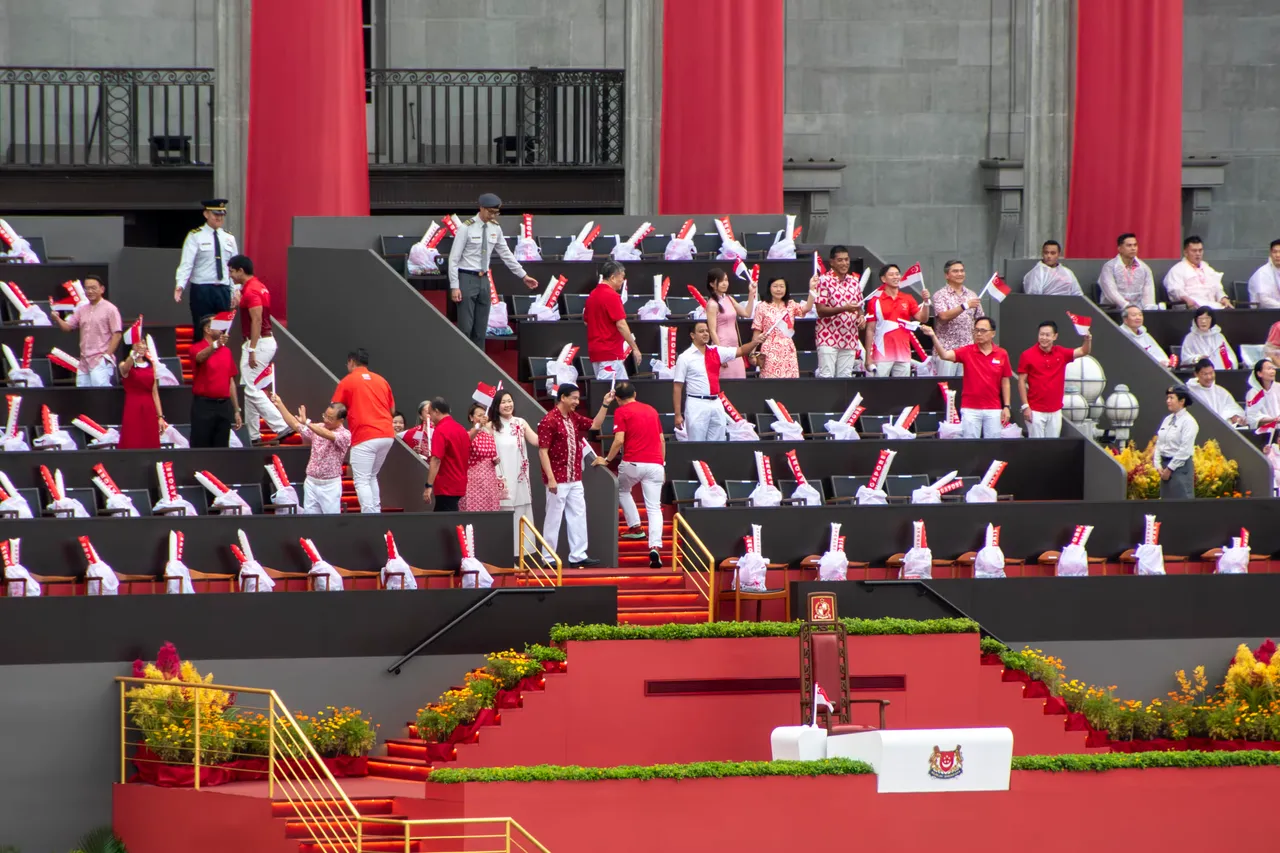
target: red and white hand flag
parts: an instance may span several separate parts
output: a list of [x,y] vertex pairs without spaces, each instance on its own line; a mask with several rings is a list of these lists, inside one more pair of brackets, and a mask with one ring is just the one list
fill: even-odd
[[276,378],[275,367],[274,363],[269,364],[254,377],[253,382],[253,386],[259,390],[266,390],[269,386],[274,392]]
[[899,284],[899,288],[904,288],[923,287],[924,282],[921,264],[917,263],[907,269],[903,274]]
[[210,327],[216,332],[221,333],[225,333],[229,331],[235,319],[236,311],[232,310],[215,313],[210,323]]
[[143,330],[143,316],[139,315],[138,319],[123,333],[123,341],[125,345],[131,346],[143,340],[144,339]]
[[1007,295],[1011,292],[1011,288],[1005,283],[998,273],[994,273],[988,281],[979,297],[986,294],[990,294],[991,298],[997,302],[1002,302]]
[[1088,336],[1091,332],[1091,326],[1092,318],[1087,316],[1078,315],[1071,312],[1067,312],[1067,316],[1072,323],[1077,334],[1083,337]]
[[483,382],[479,382],[472,398],[475,402],[479,403],[487,409],[492,406],[494,400],[502,388],[502,384],[500,380],[496,386],[489,385]]

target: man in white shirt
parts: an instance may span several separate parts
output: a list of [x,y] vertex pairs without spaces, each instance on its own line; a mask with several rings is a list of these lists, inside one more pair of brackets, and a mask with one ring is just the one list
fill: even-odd
[[1168,368],[1173,366],[1170,358],[1145,328],[1143,311],[1139,306],[1131,304],[1124,309],[1121,331],[1161,366]]
[[451,301],[458,303],[457,322],[459,329],[483,352],[491,303],[488,276],[491,255],[496,250],[498,256],[513,274],[522,278],[527,287],[531,289],[538,287],[538,282],[527,274],[507,245],[498,222],[502,200],[492,192],[480,195],[478,216],[461,221],[450,252],[448,273]]
[[1029,295],[1083,295],[1081,287],[1074,273],[1060,263],[1061,255],[1061,245],[1055,240],[1048,240],[1042,246],[1041,261],[1023,277],[1023,292]]
[[[677,358],[673,373],[673,405],[675,429],[686,429],[688,441],[723,441],[726,437],[726,414],[720,399],[720,368],[734,359],[747,355],[759,346],[760,336],[737,348],[709,345],[710,336],[706,320],[698,320],[691,331],[692,345]],[[682,395],[688,398],[682,406]]]
[[1188,391],[1201,403],[1225,420],[1234,425],[1246,425],[1245,412],[1225,389],[1215,384],[1216,374],[1213,363],[1207,358],[1202,358],[1195,365],[1195,379],[1187,385]]
[[1104,264],[1098,278],[1098,283],[1102,291],[1102,301],[1105,306],[1120,308],[1130,305],[1136,305],[1143,309],[1152,309],[1156,307],[1154,276],[1149,266],[1137,258],[1138,248],[1138,239],[1133,233],[1124,233],[1117,238],[1117,257]]
[[184,241],[180,263],[176,271],[175,302],[181,302],[184,289],[191,284],[190,306],[194,328],[199,329],[202,317],[227,311],[238,304],[239,286],[232,282],[227,264],[229,260],[239,254],[236,238],[222,229],[227,209],[227,199],[213,199],[202,202],[206,224],[190,231]]
[[1271,242],[1269,260],[1255,271],[1249,280],[1248,285],[1250,301],[1257,304],[1259,309],[1280,309],[1280,238]]
[[1163,283],[1171,301],[1184,303],[1188,307],[1194,309],[1204,305],[1232,308],[1231,304],[1222,287],[1222,274],[1203,261],[1204,251],[1203,241],[1199,236],[1190,235],[1183,242],[1183,258],[1168,271]]

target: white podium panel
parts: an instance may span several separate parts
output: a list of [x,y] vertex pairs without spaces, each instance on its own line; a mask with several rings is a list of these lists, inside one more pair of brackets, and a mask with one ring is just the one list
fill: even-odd
[[823,727],[805,726],[782,726],[774,729],[771,734],[772,760],[821,760],[827,757],[826,744],[829,736]]
[[[826,757],[858,759],[870,763],[877,773],[877,791],[883,793],[1009,790],[1013,737],[1009,728],[958,728],[949,729],[887,730],[829,736],[826,740]],[[777,731],[774,736],[776,758]]]

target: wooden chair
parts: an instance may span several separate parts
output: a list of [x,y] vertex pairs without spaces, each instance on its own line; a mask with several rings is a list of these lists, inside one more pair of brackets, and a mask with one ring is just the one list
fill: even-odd
[[[1123,566],[1127,567],[1126,573],[1131,574],[1136,573],[1136,564],[1135,549],[1130,548],[1121,554],[1120,561]],[[1163,554],[1163,560],[1165,564],[1174,563],[1186,563],[1188,559],[1185,555],[1177,555]]]
[[[154,593],[156,584],[160,579],[154,575],[128,574],[116,572],[116,577],[121,585],[140,583],[148,584],[149,592]],[[86,595],[93,596],[102,594],[100,578],[86,578]]]
[[[344,590],[346,580],[353,579],[380,578],[380,571],[355,570],[347,569],[333,564],[333,567],[337,573],[344,581]],[[317,591],[316,582],[322,577],[328,578],[325,575],[308,572],[306,574],[308,591]]]
[[[769,563],[768,570],[783,570],[782,588],[767,589],[760,591],[742,590],[735,581],[730,588],[721,588],[717,590],[716,610],[718,614],[720,602],[728,597],[734,600],[735,615],[734,621],[741,621],[742,601],[756,601],[756,622],[761,621],[762,603],[767,600],[783,600],[785,612],[789,614],[790,604],[789,566],[785,563]],[[721,561],[718,568],[721,576],[736,581],[738,557],[730,557]],[[712,621],[716,621],[717,615],[713,614]]]
[[[42,585],[41,596],[46,595],[47,587],[51,585],[74,585],[79,579],[73,576],[52,576],[40,575],[29,571],[32,579]],[[12,580],[4,579],[5,592],[8,597],[27,597],[25,583],[20,580]]]
[[[309,572],[286,572],[273,569],[266,566],[262,566],[264,572],[274,581],[302,580],[307,581],[309,590],[311,585]],[[258,592],[258,578],[254,576],[247,576],[241,583],[241,592],[254,593]]]
[[[815,555],[808,556],[802,560],[800,567],[801,572],[810,571],[817,573],[822,555]],[[849,560],[847,565],[847,569],[864,569],[869,567],[869,563],[865,562]]]
[[[427,581],[433,577],[446,577],[450,579],[449,588],[455,588],[455,581],[459,575],[458,571],[448,570],[432,570],[424,569],[410,565],[409,570],[415,580]],[[405,581],[404,572],[386,572],[386,579],[380,571],[378,589],[393,589],[385,585],[385,581],[395,577],[400,578],[400,587],[395,591],[401,591],[405,589]]]
[[[835,735],[873,731],[886,728],[885,710],[891,701],[884,699],[853,699],[850,695],[846,629],[837,616],[835,594],[828,592],[809,593],[806,619],[800,625],[801,698],[800,709],[802,724],[808,724],[815,718],[814,705],[817,687],[821,686],[828,699],[835,705],[834,713],[823,707],[820,713],[829,734]],[[879,727],[852,723],[852,704],[875,704],[879,706]]]
[[[227,592],[234,592],[237,578],[236,574],[209,573],[188,569],[189,576],[193,584],[198,581],[203,582],[228,582]],[[181,584],[181,576],[167,574],[162,577],[165,584],[165,593],[169,592],[169,585],[170,581]]]
[[[972,577],[977,555],[977,551],[968,551],[959,556],[955,562],[960,567],[967,570],[969,573],[968,577]],[[1025,566],[1025,559],[1019,558],[1013,558],[1005,557],[1005,563],[1006,575],[1020,577],[1023,573],[1020,569]],[[1016,567],[1019,569],[1015,574],[1008,571],[1012,567]]]
[[[1269,573],[1271,558],[1265,554],[1255,554],[1250,551],[1248,570],[1250,574],[1255,573],[1255,566],[1258,573]],[[1216,571],[1216,564],[1224,549],[1219,547],[1205,552],[1201,555],[1201,559],[1207,563],[1213,564],[1214,568],[1211,572]]]
[[[1037,563],[1042,566],[1054,567],[1055,573],[1057,564],[1060,557],[1060,551],[1052,550],[1043,552],[1037,559]],[[1090,566],[1097,565],[1105,565],[1106,561],[1101,557],[1088,556],[1087,561]]]
[[[885,563],[888,568],[900,571],[902,567],[905,557],[905,553],[898,553],[891,556]],[[932,561],[933,568],[943,568],[954,567],[957,561],[953,559],[934,558]]]

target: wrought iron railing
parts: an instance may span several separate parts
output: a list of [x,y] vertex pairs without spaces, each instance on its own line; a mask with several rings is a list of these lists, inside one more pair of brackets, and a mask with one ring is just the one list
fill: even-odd
[[0,67],[0,165],[41,166],[172,166],[209,165],[213,160],[214,70],[208,69],[145,68],[56,68]]
[[624,131],[624,71],[609,69],[450,70],[369,69],[366,83],[373,93],[373,128],[371,164],[398,166],[617,167],[622,165]]

